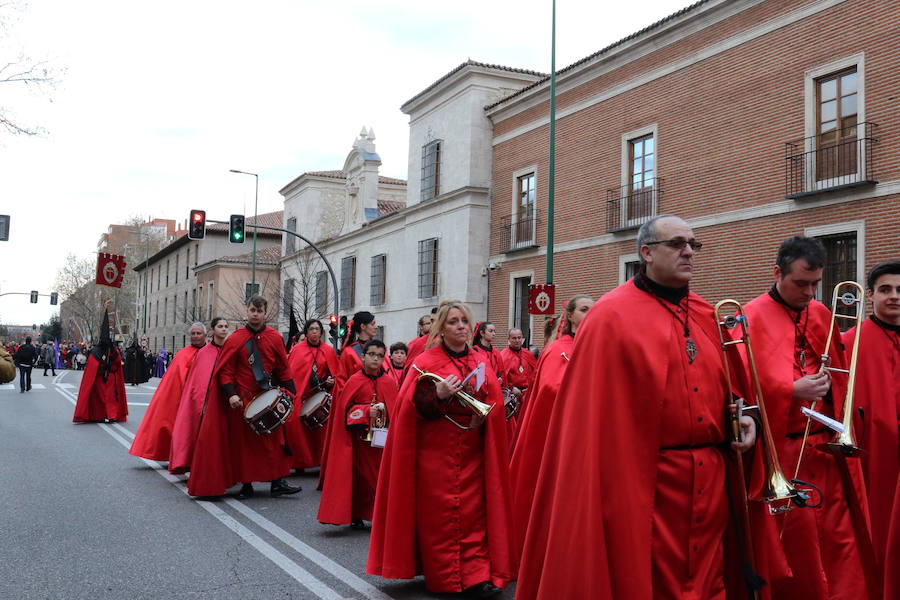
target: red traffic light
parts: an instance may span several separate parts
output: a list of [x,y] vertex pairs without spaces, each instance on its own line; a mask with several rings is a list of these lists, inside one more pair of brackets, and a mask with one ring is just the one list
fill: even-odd
[[205,236],[205,228],[206,214],[204,210],[191,210],[188,228],[188,239],[202,240]]
[[329,317],[329,321],[331,325],[336,325],[338,322],[338,316],[335,314],[331,314]]

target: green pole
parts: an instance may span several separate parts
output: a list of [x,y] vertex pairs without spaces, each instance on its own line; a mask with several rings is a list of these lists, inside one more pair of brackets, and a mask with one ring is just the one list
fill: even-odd
[[549,146],[548,203],[547,228],[546,283],[553,284],[554,236],[555,171],[555,105],[556,83],[555,57],[556,19],[555,0],[552,0],[552,20],[551,53],[550,98],[549,128],[550,132]]

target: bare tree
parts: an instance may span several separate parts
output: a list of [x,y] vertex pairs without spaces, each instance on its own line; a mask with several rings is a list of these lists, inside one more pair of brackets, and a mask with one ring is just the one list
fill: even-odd
[[[294,268],[290,272],[297,275],[293,278],[293,298],[288,299],[301,326],[309,319],[324,316],[317,313],[316,295],[317,273],[323,269],[321,258],[308,247],[297,253],[293,260],[289,261]],[[284,285],[282,285],[282,294],[284,294]]]
[[[55,74],[46,61],[33,61],[21,50],[15,58],[0,58],[0,84],[4,84],[4,103],[8,103],[12,90],[46,94],[58,84]],[[0,106],[0,126],[12,135],[36,135],[43,132],[42,127],[25,125],[8,105]],[[0,40],[7,37],[14,19],[13,12],[21,10],[21,3],[15,2],[0,3]]]
[[100,322],[102,310],[106,302],[112,296],[107,292],[115,289],[102,286],[98,286],[94,283],[96,264],[95,260],[78,258],[73,254],[69,254],[63,266],[57,272],[55,284],[56,289],[64,299],[68,311],[67,322],[63,323],[64,333],[73,338],[77,330],[83,340],[92,341],[97,332]]

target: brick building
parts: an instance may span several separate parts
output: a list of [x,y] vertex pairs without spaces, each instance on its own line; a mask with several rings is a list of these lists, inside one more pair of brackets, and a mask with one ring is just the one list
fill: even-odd
[[[897,36],[900,12],[894,0],[703,0],[559,71],[557,93],[554,279],[558,286],[558,306],[580,291],[597,297],[627,279],[636,267],[636,228],[655,214],[674,213],[687,219],[704,246],[696,258],[693,289],[711,301],[730,296],[745,302],[771,286],[776,245],[792,234],[820,236],[829,254],[822,288],[828,303],[834,282],[849,279],[864,282],[865,272],[877,262],[900,256],[897,233],[900,228],[900,96],[900,47]],[[485,108],[493,126],[493,162],[489,316],[503,333],[511,323],[539,330],[544,320],[527,316],[527,283],[545,281],[549,105],[549,79],[543,79]],[[532,344],[542,344],[542,332],[533,331]]]

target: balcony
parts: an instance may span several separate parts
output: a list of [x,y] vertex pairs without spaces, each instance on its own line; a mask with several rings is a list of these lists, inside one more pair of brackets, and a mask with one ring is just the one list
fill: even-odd
[[785,143],[785,167],[786,199],[797,199],[832,191],[875,184],[873,147],[877,141],[874,135],[877,124],[864,122],[841,129],[836,129],[817,135]]
[[500,252],[505,253],[536,247],[537,214],[532,210],[523,217],[515,216],[504,217],[501,221]]
[[642,224],[657,214],[658,201],[662,195],[663,179],[659,177],[644,181],[643,187],[635,187],[631,184],[616,188],[607,189],[607,232],[613,232],[624,231],[637,228]]

